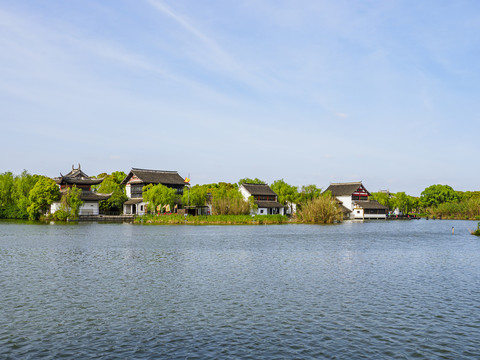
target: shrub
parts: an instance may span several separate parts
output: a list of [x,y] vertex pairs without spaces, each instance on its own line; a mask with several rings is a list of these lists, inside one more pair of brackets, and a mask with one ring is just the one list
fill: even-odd
[[321,196],[303,204],[301,210],[298,214],[300,221],[307,223],[331,224],[337,221],[341,221],[343,217],[341,210],[337,206],[336,202],[334,198],[330,196]]

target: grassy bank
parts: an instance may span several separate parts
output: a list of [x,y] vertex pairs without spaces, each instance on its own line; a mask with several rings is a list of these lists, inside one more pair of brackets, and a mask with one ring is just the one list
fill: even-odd
[[139,224],[175,225],[252,225],[275,224],[284,224],[289,222],[289,218],[287,216],[279,215],[257,215],[253,216],[249,215],[220,215],[198,216],[189,216],[185,217],[181,215],[172,214],[170,215],[162,215],[158,216],[154,215],[148,215],[140,216],[135,219],[134,223]]

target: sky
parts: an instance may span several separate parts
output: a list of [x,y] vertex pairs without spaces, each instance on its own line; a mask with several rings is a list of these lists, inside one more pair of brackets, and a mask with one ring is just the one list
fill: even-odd
[[0,172],[10,171],[19,175],[23,170],[52,177],[67,173],[74,164],[90,175],[141,168],[178,171],[182,177],[190,176],[192,184],[235,182],[244,177],[259,178],[269,183],[280,178],[295,186],[314,184],[324,189],[332,182],[361,181],[371,193],[382,189],[416,195],[432,184],[448,184],[458,191],[480,190],[480,1],[408,0],[289,1],[277,0],[52,0],[46,1],[0,0]]

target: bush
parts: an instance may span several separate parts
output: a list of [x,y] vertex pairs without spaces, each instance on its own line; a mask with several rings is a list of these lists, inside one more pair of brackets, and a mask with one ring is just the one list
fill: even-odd
[[334,198],[329,196],[321,196],[317,198],[307,202],[302,205],[302,209],[298,212],[298,217],[301,222],[310,223],[331,224],[337,221],[341,221],[343,217],[341,210],[337,206],[336,202]]

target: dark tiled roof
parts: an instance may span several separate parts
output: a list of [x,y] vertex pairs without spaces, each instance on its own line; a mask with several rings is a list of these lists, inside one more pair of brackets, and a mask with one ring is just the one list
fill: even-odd
[[275,201],[256,201],[256,203],[258,206],[258,208],[284,208],[285,206]]
[[125,179],[122,182],[122,184],[126,184],[130,181],[133,176],[136,176],[139,180],[133,182],[143,183],[148,184],[176,185],[185,185],[184,179],[176,171],[172,171],[154,170],[133,168],[132,169]]
[[364,209],[384,209],[388,210],[388,207],[385,206],[374,200],[368,200],[364,201],[360,200],[361,201],[354,201],[354,203]]
[[331,191],[331,192],[333,196],[346,196],[351,195],[363,184],[360,182],[353,182],[349,183],[333,183],[324,191]]
[[[105,200],[109,199],[112,195],[114,193],[105,194],[89,191],[82,191],[80,194],[80,200],[85,201],[98,201]],[[64,189],[60,191],[62,196],[66,193],[67,189]]]
[[137,204],[143,202],[143,198],[133,198],[131,199],[130,199],[125,202],[124,201],[124,205],[128,205]]
[[61,176],[53,179],[58,185],[62,185],[67,184],[71,185],[75,184],[82,185],[96,185],[102,182],[104,178],[96,178],[90,177],[86,174],[80,169],[80,163],[78,169],[75,169],[72,165],[72,170],[68,174],[64,175],[60,174]]
[[104,178],[74,178],[63,176],[65,177],[56,178],[53,180],[57,183],[55,184],[61,185],[65,184],[74,185],[76,184],[81,185],[95,185],[99,184],[103,182]]
[[259,195],[266,195],[277,196],[277,194],[266,184],[253,184],[245,183],[240,186],[243,186],[250,194],[254,196]]
[[346,207],[341,203],[337,203],[337,207],[342,211],[342,213],[346,214],[351,213],[351,210]]

